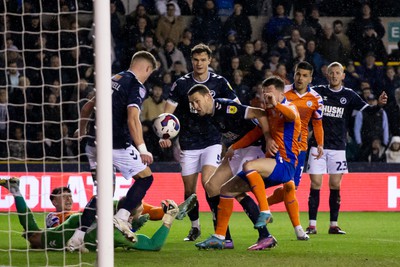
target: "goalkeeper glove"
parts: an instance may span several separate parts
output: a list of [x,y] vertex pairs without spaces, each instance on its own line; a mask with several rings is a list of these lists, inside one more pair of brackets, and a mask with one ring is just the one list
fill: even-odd
[[164,215],[162,219],[163,223],[171,225],[175,218],[179,212],[179,208],[175,201],[171,200],[163,200],[161,203],[161,205],[165,214]]

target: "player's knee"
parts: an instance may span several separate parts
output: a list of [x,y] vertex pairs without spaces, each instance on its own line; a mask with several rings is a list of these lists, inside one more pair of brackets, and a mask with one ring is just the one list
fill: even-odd
[[251,161],[248,161],[244,163],[242,167],[242,170],[248,172],[246,171],[252,170],[254,169],[253,164]]
[[204,188],[209,197],[213,197],[217,195],[219,195],[220,187],[218,187],[210,180],[208,181],[204,184]]
[[295,189],[295,185],[293,181],[290,181],[284,184],[284,190],[287,192],[295,191],[296,187]]

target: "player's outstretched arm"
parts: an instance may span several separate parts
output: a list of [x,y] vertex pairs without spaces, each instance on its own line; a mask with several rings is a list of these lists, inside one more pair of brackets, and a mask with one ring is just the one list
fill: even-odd
[[80,139],[86,134],[87,126],[89,119],[94,109],[95,105],[95,96],[93,96],[89,101],[85,103],[85,104],[82,108],[80,113],[80,117],[79,128],[75,131],[74,136],[75,138],[79,138]]

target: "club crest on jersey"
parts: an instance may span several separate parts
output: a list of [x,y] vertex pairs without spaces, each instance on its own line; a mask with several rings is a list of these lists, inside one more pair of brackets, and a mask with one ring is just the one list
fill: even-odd
[[210,93],[213,98],[215,97],[216,93],[214,90],[210,90]]
[[237,111],[237,107],[235,106],[229,106],[231,105],[227,106],[227,114],[235,114]]
[[146,89],[144,87],[140,87],[139,90],[140,97],[143,98],[146,96]]
[[309,108],[310,107],[312,106],[312,101],[307,101],[306,104]]
[[344,97],[343,97],[340,99],[340,103],[344,105],[345,104],[347,103],[347,99]]

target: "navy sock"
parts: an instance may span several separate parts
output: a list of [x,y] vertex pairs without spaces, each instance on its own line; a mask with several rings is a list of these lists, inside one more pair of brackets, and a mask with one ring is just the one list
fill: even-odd
[[87,230],[92,224],[96,219],[96,212],[97,200],[97,196],[92,196],[92,197],[86,205],[81,217],[81,223],[80,230],[84,232],[88,231]]
[[135,181],[128,191],[126,196],[126,200],[122,206],[122,208],[126,209],[126,210],[130,211],[139,206],[147,191],[150,187],[153,181],[153,176],[151,175],[149,176],[144,178],[140,178]]
[[330,221],[334,221],[337,222],[339,213],[341,200],[340,197],[340,190],[330,189],[329,203],[330,209]]
[[317,218],[318,209],[320,201],[320,190],[318,189],[310,189],[310,193],[308,202],[309,214],[309,220],[316,220]]
[[[254,225],[256,223],[260,213],[258,205],[255,202],[250,196],[247,195],[239,202],[243,208],[243,209]],[[259,235],[259,239],[266,237],[268,237],[270,234],[266,226],[262,228],[258,229]]]
[[[188,213],[188,217],[189,217],[191,221],[197,221],[195,220],[199,219],[199,204],[198,200],[197,200],[195,205],[193,209]],[[184,199],[185,197],[185,200],[192,195],[190,194],[185,194]]]

